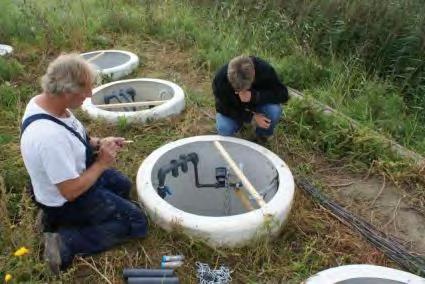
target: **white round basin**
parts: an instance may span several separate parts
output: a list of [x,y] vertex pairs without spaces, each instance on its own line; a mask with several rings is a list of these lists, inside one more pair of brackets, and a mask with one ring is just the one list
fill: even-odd
[[[246,245],[254,239],[275,236],[280,232],[285,221],[288,217],[293,202],[294,192],[294,181],[291,172],[286,164],[276,154],[261,146],[248,141],[236,138],[213,135],[206,135],[182,139],[165,145],[152,152],[142,163],[137,173],[137,189],[139,198],[153,221],[165,230],[171,231],[177,227],[190,237],[203,240],[212,247],[234,247]],[[247,209],[235,193],[235,188],[223,187],[219,188],[211,187],[200,188],[195,185],[195,167],[194,163],[188,163],[187,173],[181,170],[176,178],[171,173],[166,176],[165,183],[172,193],[162,198],[158,193],[160,169],[172,164],[172,160],[180,161],[192,153],[196,153],[199,158],[198,167],[199,183],[212,185],[216,181],[217,169],[229,166],[214,146],[216,139],[220,142],[258,192],[264,199],[267,205],[260,207],[252,198],[248,200],[254,209]],[[228,184],[241,182],[231,168],[228,168]],[[238,185],[247,197],[251,196],[245,191],[246,186]]]
[[[154,120],[178,114],[184,109],[185,103],[183,90],[177,85],[171,82],[165,80],[145,78],[138,79],[131,79],[112,82],[93,89],[93,94],[91,98],[87,98],[83,103],[82,107],[88,114],[91,118],[95,119],[99,118],[111,123],[117,123],[121,116],[129,122],[143,123],[149,120]],[[141,106],[122,107],[118,106],[106,109],[98,105],[114,105],[122,103],[128,104],[133,102],[145,104]],[[132,90],[134,96],[128,96],[128,90]],[[154,104],[154,102],[159,102],[159,104]]]
[[349,265],[332,268],[322,271],[305,281],[305,284],[328,284],[332,283],[337,284],[425,284],[425,279],[407,272],[395,269],[379,266],[361,264],[363,265]]
[[4,56],[12,53],[13,51],[13,47],[9,45],[1,44],[0,45],[0,56]]
[[108,77],[112,80],[117,80],[129,74],[138,67],[139,63],[139,59],[137,55],[131,52],[120,50],[100,50],[80,54],[82,57],[87,60],[103,75]]

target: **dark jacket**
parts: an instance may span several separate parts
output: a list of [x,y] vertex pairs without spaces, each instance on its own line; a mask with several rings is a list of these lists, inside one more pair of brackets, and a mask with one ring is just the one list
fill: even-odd
[[228,116],[240,122],[247,122],[251,120],[253,115],[252,111],[255,111],[255,107],[259,105],[271,103],[276,104],[284,103],[288,101],[288,91],[286,87],[279,79],[273,67],[265,61],[257,57],[251,56],[255,67],[255,78],[250,90],[251,90],[251,102],[243,103],[235,92],[228,80],[227,74],[228,64],[221,67],[216,74],[212,84],[213,92],[215,99],[216,111],[226,116]]

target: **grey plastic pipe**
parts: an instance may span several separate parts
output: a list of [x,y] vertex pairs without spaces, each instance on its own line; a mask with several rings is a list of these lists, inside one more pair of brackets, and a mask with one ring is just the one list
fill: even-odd
[[158,278],[152,277],[131,277],[133,278],[128,278],[127,283],[130,284],[179,284],[179,279],[176,277],[156,277]]
[[127,278],[136,277],[171,277],[175,276],[174,273],[173,269],[145,269],[131,268],[127,268],[123,270],[123,277],[127,279]]

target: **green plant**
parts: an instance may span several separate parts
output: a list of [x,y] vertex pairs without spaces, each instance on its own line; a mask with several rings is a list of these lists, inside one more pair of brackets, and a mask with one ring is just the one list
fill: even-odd
[[424,106],[425,102],[422,95],[425,83],[425,47],[423,39],[425,18],[425,8],[422,2],[418,0],[406,1],[380,1],[376,0],[368,1],[357,0],[348,2],[339,0],[322,0],[313,2],[285,1],[280,1],[273,6],[290,19],[291,23],[288,27],[299,40],[304,42],[307,47],[322,57],[336,56],[344,60],[353,56],[359,58],[370,74],[378,73],[381,77],[394,81],[403,92],[411,109],[419,105]]
[[293,88],[300,90],[312,88],[316,88],[325,82],[329,80],[330,76],[330,71],[323,66],[319,65],[318,62],[310,57],[307,57],[303,55],[294,54],[292,55],[286,56],[279,59],[271,60],[274,64],[275,69],[282,77],[285,83]]
[[23,73],[23,67],[16,59],[10,58],[0,57],[0,83],[6,81],[10,81],[12,80]]
[[118,130],[120,133],[124,133],[126,129],[127,129],[129,125],[128,120],[125,116],[120,116],[118,119],[117,124]]

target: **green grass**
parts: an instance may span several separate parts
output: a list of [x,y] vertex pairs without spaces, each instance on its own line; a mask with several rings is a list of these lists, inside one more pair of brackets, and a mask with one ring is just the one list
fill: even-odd
[[[131,32],[137,36],[151,34],[164,40],[172,40],[179,43],[182,48],[196,47],[195,62],[212,72],[232,57],[241,53],[255,54],[270,60],[286,83],[295,88],[308,91],[351,117],[387,133],[401,143],[423,153],[425,149],[425,132],[421,118],[421,101],[405,104],[403,89],[389,81],[382,81],[374,77],[370,69],[371,64],[365,64],[363,58],[356,53],[348,52],[348,47],[338,49],[338,45],[331,45],[345,54],[343,58],[330,56],[334,51],[326,53],[305,46],[318,40],[309,36],[300,39],[299,35],[307,33],[296,24],[305,18],[307,22],[317,20],[319,24],[310,24],[309,32],[322,31],[340,16],[337,12],[351,19],[355,18],[357,5],[363,10],[376,8],[375,2],[364,7],[357,1],[345,6],[340,3],[302,5],[297,9],[306,11],[299,16],[296,8],[291,14],[287,10],[294,4],[290,1],[283,6],[262,2],[252,5],[242,5],[238,2],[222,1],[215,5],[202,6],[190,5],[186,1],[175,2],[171,1],[166,6],[147,0],[143,6],[133,0],[118,4],[111,1],[90,1],[59,2],[55,4],[31,1],[15,5],[11,4],[6,5],[14,12],[4,16],[4,21],[16,24],[16,30],[12,29],[4,37],[10,41],[26,41],[30,43],[35,39],[46,50],[81,50],[95,46],[104,48],[112,46],[115,42],[107,34],[111,32],[123,34]],[[25,18],[31,28],[34,38],[19,30],[20,18]],[[394,7],[390,5],[384,15],[391,18],[388,28],[395,26]],[[369,25],[373,25],[373,35],[377,34],[375,21],[367,17]],[[82,11],[71,16],[61,12],[69,10]],[[320,18],[318,13],[325,15],[335,14],[333,19]],[[400,25],[405,27],[410,20],[407,16]],[[394,113],[401,114],[404,119],[399,119]],[[379,38],[373,45],[378,46]],[[358,25],[351,28],[359,30]],[[91,11],[89,17],[85,11]]]
[[[0,188],[0,279],[7,272],[11,273],[16,281],[36,282],[71,281],[100,283],[103,279],[82,260],[77,260],[72,269],[58,279],[51,276],[41,261],[41,240],[34,227],[36,209],[24,192],[28,179],[19,151],[19,124],[25,105],[31,97],[39,92],[39,78],[50,60],[63,51],[85,51],[103,48],[124,48],[135,52],[141,57],[143,65],[131,76],[156,77],[174,81],[184,88],[187,98],[187,109],[181,116],[140,126],[121,120],[117,126],[108,126],[100,121],[91,121],[82,113],[77,113],[94,136],[121,135],[136,142],[123,152],[117,166],[133,179],[142,160],[161,145],[184,137],[209,133],[214,127],[203,111],[213,112],[213,102],[210,87],[211,76],[219,66],[240,53],[255,54],[269,60],[286,83],[360,121],[361,127],[356,129],[340,117],[326,117],[308,100],[304,102],[291,101],[286,108],[286,118],[278,127],[271,149],[286,160],[294,172],[307,175],[315,170],[308,158],[315,154],[323,155],[328,163],[338,159],[353,171],[384,173],[397,183],[409,185],[411,202],[423,207],[425,182],[413,165],[394,156],[376,135],[370,132],[366,126],[377,130],[425,154],[424,130],[416,114],[406,105],[399,87],[374,75],[356,56],[351,55],[328,58],[304,42],[293,26],[292,15],[283,13],[267,1],[248,1],[243,5],[237,1],[220,1],[213,3],[198,1],[135,1],[128,0],[46,1],[6,1],[0,12],[0,39],[15,46],[16,54],[11,58],[0,58]],[[187,256],[186,265],[178,272],[185,283],[195,283],[195,261],[226,264],[234,270],[233,278],[242,283],[277,282],[298,283],[319,270],[344,263],[370,262],[383,265],[394,266],[381,254],[343,226],[322,208],[314,204],[302,194],[297,194],[291,216],[284,230],[275,241],[255,243],[242,249],[211,249],[201,242],[192,240],[178,233],[167,233],[152,224],[148,239],[135,241],[87,260],[114,282],[120,282],[122,269],[126,267],[157,267],[161,255],[182,252]],[[30,255],[20,258],[12,257],[13,251],[22,246],[30,247]],[[179,56],[185,57],[184,64],[179,65]]]
[[377,73],[382,77],[393,81],[403,92],[413,111],[419,103],[423,109],[425,102],[422,96],[425,84],[425,57],[424,53],[425,49],[424,40],[425,8],[422,2],[418,0],[402,1],[363,1],[359,0],[349,1],[332,0],[328,1],[301,2],[297,1],[279,1],[274,7],[291,20],[290,30],[310,49],[324,57],[336,56],[345,60],[353,56],[359,58],[369,72],[373,74]]
[[240,5],[236,2],[223,1],[216,4],[190,5],[184,2],[175,3],[171,1],[168,6],[157,8],[153,14],[152,22],[156,36],[162,39],[176,41],[182,48],[195,47],[197,51],[194,55],[195,62],[213,72],[230,58],[241,53],[258,55],[271,61],[276,68],[281,78],[291,86],[308,92],[353,118],[392,137],[399,142],[422,153],[425,151],[425,129],[420,119],[421,113],[421,105],[406,104],[402,90],[390,80],[385,81],[371,73],[361,59],[349,52],[344,60],[337,57],[326,57],[307,48],[292,32],[290,19],[278,10],[269,8],[269,4],[248,6]]
[[9,81],[23,73],[23,66],[15,59],[11,59],[3,57],[0,57],[0,82],[2,82]]

